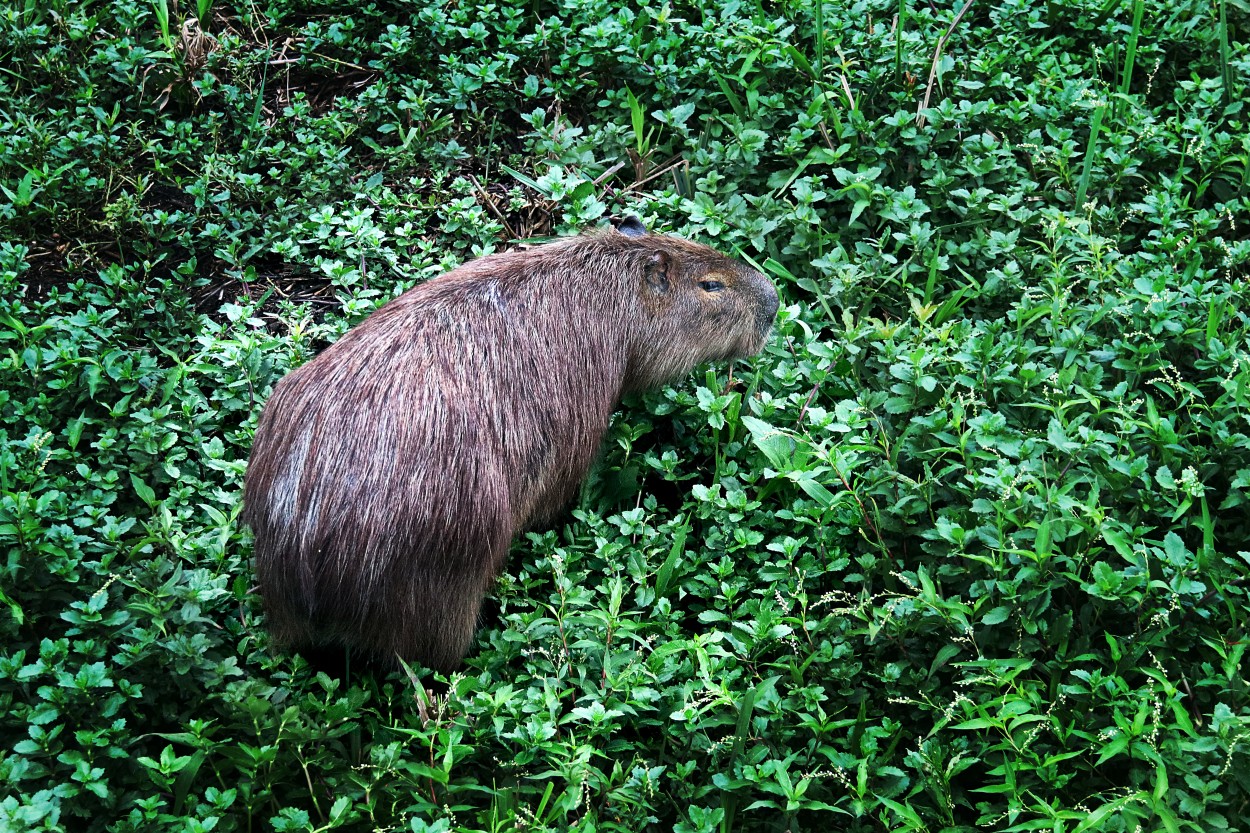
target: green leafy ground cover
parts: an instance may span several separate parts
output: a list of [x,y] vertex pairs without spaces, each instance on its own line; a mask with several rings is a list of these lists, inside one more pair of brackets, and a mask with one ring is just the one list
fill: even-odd
[[[907,830],[1250,831],[1250,707],[1245,658],[1250,607],[1250,253],[1247,8],[1241,0],[851,3],[362,3],[55,0],[0,8],[0,828],[8,830]],[[581,498],[565,521],[519,541],[468,666],[429,695],[404,675],[357,674],[348,685],[269,651],[238,514],[245,462],[259,409],[274,381],[405,287],[516,238],[573,232],[622,211],[753,260],[778,282],[784,309],[766,354],[626,403]]]

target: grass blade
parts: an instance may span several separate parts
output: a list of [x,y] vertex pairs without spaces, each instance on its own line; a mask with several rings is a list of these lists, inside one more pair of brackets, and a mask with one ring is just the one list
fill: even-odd
[[1092,172],[1093,161],[1097,150],[1097,144],[1103,118],[1106,108],[1106,104],[1100,104],[1095,110],[1091,118],[1090,133],[1085,154],[1075,200],[1074,209],[1079,211],[1084,206]]
[[903,38],[907,16],[907,3],[903,0],[899,0],[895,33],[896,48],[895,61],[895,80],[897,84],[901,84],[903,79],[902,60],[902,50]]
[[823,0],[818,0],[815,6],[815,13],[816,35],[815,40],[817,81],[823,76],[825,48],[825,32],[823,8],[824,5]]
[[500,169],[504,171],[523,184],[531,188],[536,192],[545,196],[550,196],[546,190],[536,181],[530,177],[506,165],[500,164]]
[[[1144,0],[1134,0],[1132,25],[1125,52],[1125,60],[1119,90],[1120,96],[1127,95],[1131,82],[1144,11]],[[1113,109],[1113,119],[1118,115],[1119,99]]]
[[671,585],[672,574],[677,562],[686,554],[684,546],[690,529],[688,523],[684,523],[674,534],[674,542],[668,556],[656,574],[656,597],[662,597],[666,595]]
[[153,5],[153,9],[158,25],[161,39],[167,51],[172,57],[175,50],[170,28],[170,14],[168,4],[168,0],[154,0]]
[[626,88],[626,95],[631,117],[632,128],[634,133],[637,153],[642,156],[644,152],[645,139],[644,134],[644,116],[643,109],[638,100],[630,89]]
[[1220,43],[1220,53],[1219,58],[1222,84],[1223,88],[1223,104],[1226,109],[1232,102],[1233,70],[1232,69],[1226,10],[1227,0],[1218,0],[1219,15],[1218,26],[1218,32]]
[[[751,687],[744,695],[740,704],[731,754],[730,761],[734,763],[738,760],[749,732],[754,703],[758,692],[764,687],[774,685],[778,677],[774,676]],[[725,833],[732,830],[737,807],[737,797],[725,792],[722,796],[722,806],[725,812],[720,829]]]
[[725,78],[718,72],[712,71],[722,91],[736,116],[740,119],[746,120],[746,110],[741,99],[732,89]]
[[924,110],[928,109],[931,95],[936,81],[940,59],[947,41],[963,17],[972,6],[974,0],[967,0],[958,11],[946,31],[939,39],[933,54],[928,80],[923,98],[918,107],[916,121],[917,126],[923,128],[926,121]]

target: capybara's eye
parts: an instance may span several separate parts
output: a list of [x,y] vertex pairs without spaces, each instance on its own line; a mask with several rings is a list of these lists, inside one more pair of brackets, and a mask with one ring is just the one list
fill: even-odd
[[721,290],[724,288],[724,284],[720,281],[712,280],[704,280],[699,283],[700,288],[707,292],[716,292]]

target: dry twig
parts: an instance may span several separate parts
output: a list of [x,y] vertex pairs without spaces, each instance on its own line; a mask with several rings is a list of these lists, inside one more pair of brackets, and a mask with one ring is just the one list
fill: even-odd
[[938,66],[943,50],[948,39],[964,15],[973,4],[973,0],[967,0],[957,13],[946,31],[938,41],[931,64],[931,68],[923,99],[918,108],[916,120],[917,126],[922,128],[925,124],[924,110],[928,108],[930,99],[936,80]]

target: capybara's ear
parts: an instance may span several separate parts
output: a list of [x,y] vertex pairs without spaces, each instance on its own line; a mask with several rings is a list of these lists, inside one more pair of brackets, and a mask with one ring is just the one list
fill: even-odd
[[653,252],[648,256],[644,268],[644,278],[647,285],[652,291],[658,294],[668,293],[670,287],[669,274],[669,255],[662,250]]
[[635,238],[643,237],[647,234],[647,230],[642,222],[637,216],[631,214],[620,217],[615,217],[611,219],[612,225],[622,234],[628,237]]

